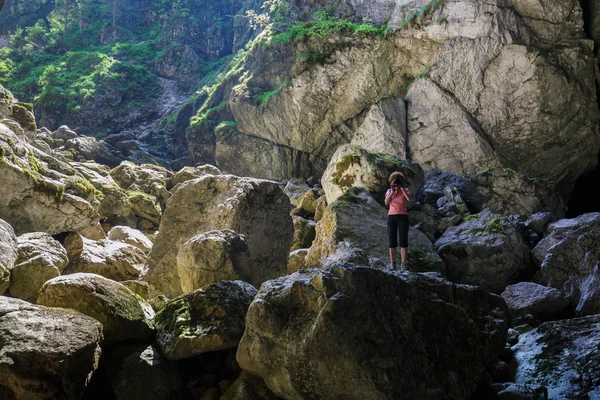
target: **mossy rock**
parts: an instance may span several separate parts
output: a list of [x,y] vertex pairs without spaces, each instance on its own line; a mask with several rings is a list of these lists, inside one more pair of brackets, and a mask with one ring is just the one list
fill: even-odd
[[416,194],[424,184],[424,173],[419,165],[381,153],[366,150],[358,145],[344,145],[337,150],[322,177],[322,183],[328,203],[332,204],[347,190],[353,186],[365,188],[379,203],[383,204],[385,191],[389,188],[388,178],[392,172],[399,171],[406,176],[410,192]]
[[38,304],[51,307],[70,308],[94,318],[103,324],[104,344],[115,343],[130,339],[148,339],[153,333],[151,321],[154,315],[151,307],[141,297],[134,294],[130,289],[119,283],[95,274],[78,273],[54,278],[45,283],[41,289],[37,300]]

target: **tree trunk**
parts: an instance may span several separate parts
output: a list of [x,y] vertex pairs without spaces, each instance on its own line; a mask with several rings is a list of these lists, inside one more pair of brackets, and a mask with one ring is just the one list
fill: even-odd
[[1,11],[5,3],[5,0],[0,0],[0,11]]
[[112,21],[112,25],[113,29],[115,28],[116,16],[116,14],[117,0],[113,0],[113,10],[112,17],[113,17]]

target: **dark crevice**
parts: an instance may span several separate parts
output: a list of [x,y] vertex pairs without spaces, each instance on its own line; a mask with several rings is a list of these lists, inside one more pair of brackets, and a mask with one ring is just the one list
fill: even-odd
[[593,25],[593,17],[592,2],[596,1],[598,0],[580,0],[580,4],[583,11],[584,29],[585,33],[588,38],[593,38],[594,36],[592,27]]
[[584,174],[576,181],[575,187],[570,200],[566,214],[566,218],[573,218],[585,213],[596,212],[600,212],[600,202],[595,194],[600,193],[600,164],[595,169]]

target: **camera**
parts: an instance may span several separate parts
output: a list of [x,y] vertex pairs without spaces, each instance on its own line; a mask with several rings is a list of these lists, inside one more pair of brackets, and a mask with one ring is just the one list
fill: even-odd
[[402,180],[400,178],[396,178],[393,182],[393,184],[399,187],[400,187],[404,186],[402,184]]

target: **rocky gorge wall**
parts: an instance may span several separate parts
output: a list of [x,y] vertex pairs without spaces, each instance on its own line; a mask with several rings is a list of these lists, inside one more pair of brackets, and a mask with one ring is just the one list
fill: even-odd
[[[379,150],[390,134],[368,116],[376,112],[404,138],[386,147],[388,154],[404,154],[427,169],[439,168],[462,174],[481,171],[491,167],[510,168],[532,178],[549,180],[565,194],[570,193],[576,178],[596,166],[598,151],[598,112],[594,79],[594,43],[585,36],[581,9],[578,1],[540,3],[526,0],[484,2],[449,1],[379,2],[352,6],[348,3],[326,4],[340,15],[357,19],[366,18],[390,25],[385,36],[355,34],[345,31],[323,38],[306,36],[295,42],[257,46],[251,50],[239,79],[223,84],[210,106],[222,105],[209,116],[214,121],[231,120],[234,132],[215,129],[216,124],[207,123],[189,130],[186,141],[194,160],[210,161],[227,171],[277,179],[299,176],[320,176],[332,154],[341,144],[359,142],[368,149]],[[257,105],[256,97],[271,90],[269,100]],[[390,99],[397,105],[392,108],[379,106],[383,99]],[[294,4],[298,13],[315,4]],[[393,119],[405,112],[407,121]]]

